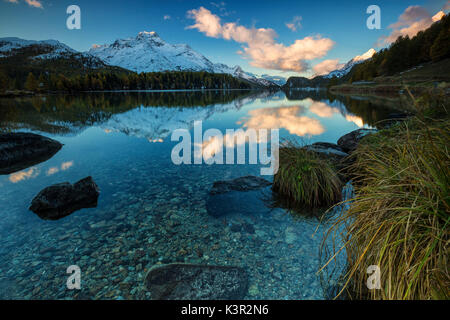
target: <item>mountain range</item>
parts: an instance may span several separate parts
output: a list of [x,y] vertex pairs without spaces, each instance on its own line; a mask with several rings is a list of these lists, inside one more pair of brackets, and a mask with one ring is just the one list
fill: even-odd
[[53,71],[68,70],[68,73],[80,70],[119,70],[137,72],[192,71],[202,71],[219,74],[229,74],[254,86],[265,87],[285,86],[289,88],[308,87],[319,87],[324,86],[334,77],[341,78],[348,74],[354,66],[369,59],[377,52],[373,48],[363,54],[355,57],[349,61],[341,68],[324,75],[318,76],[311,79],[303,77],[291,77],[287,80],[280,76],[273,76],[265,74],[259,77],[243,70],[240,66],[231,67],[221,63],[214,63],[204,56],[186,44],[171,44],[166,42],[155,32],[141,31],[134,37],[115,40],[112,44],[94,45],[88,52],[79,52],[56,40],[34,41],[11,37],[7,38],[0,38],[0,64],[17,64],[17,73],[22,68],[24,73],[28,73],[30,69],[36,71],[37,66],[41,66],[40,70]]
[[336,78],[343,78],[349,74],[354,66],[359,64],[372,58],[376,51],[373,49],[369,49],[368,51],[361,55],[356,56],[350,60],[340,69],[334,70],[327,74],[323,75],[316,76],[312,78],[300,77],[290,77],[284,86],[284,88],[290,89],[297,88],[315,88],[324,87],[329,84],[331,79]]
[[349,73],[352,68],[356,65],[365,61],[371,58],[376,53],[375,49],[371,48],[365,53],[361,55],[359,55],[353,58],[345,64],[342,68],[332,71],[328,74],[323,77],[328,78],[330,79],[334,77],[340,78],[341,77]]
[[0,38],[0,63],[5,62],[10,63],[13,58],[21,65],[26,64],[35,66],[44,64],[47,68],[52,63],[70,60],[66,68],[73,64],[76,68],[97,69],[107,69],[111,67],[116,67],[135,72],[192,71],[203,71],[213,73],[225,73],[247,82],[255,86],[269,87],[278,85],[268,79],[260,78],[253,74],[245,71],[239,66],[232,67],[219,63],[214,63],[201,54],[193,50],[188,44],[170,44],[161,39],[155,31],[148,32],[144,31],[139,33],[136,37],[115,40],[112,44],[95,45],[87,52],[79,52],[56,40],[34,41],[11,37],[7,38]]

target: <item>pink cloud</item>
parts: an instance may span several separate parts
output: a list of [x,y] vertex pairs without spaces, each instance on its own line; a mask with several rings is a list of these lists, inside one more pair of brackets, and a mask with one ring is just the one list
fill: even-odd
[[249,117],[245,121],[243,125],[245,128],[260,129],[268,129],[283,128],[287,130],[290,134],[294,134],[301,137],[307,135],[317,135],[322,134],[325,130],[319,120],[302,115],[305,111],[304,107],[300,106],[291,106],[287,107],[280,107],[257,109],[249,111]]
[[[33,7],[39,8],[43,8],[42,1],[40,0],[25,0],[25,2],[29,5]],[[20,2],[17,0],[3,0],[10,3],[18,4]]]
[[325,60],[320,63],[319,63],[313,67],[313,71],[315,72],[315,75],[321,75],[330,73],[330,72],[341,68],[345,65],[341,63],[340,64],[338,59],[327,59],[329,60]]
[[231,40],[243,44],[242,50],[237,52],[250,60],[250,65],[261,68],[277,70],[302,72],[308,69],[307,60],[311,60],[325,56],[330,49],[334,46],[334,42],[330,39],[319,36],[311,36],[297,40],[292,44],[288,46],[276,42],[277,33],[272,28],[248,28],[236,23],[221,23],[220,17],[212,13],[207,9],[200,7],[199,9],[195,9],[188,11],[188,17],[195,20],[195,24],[186,28],[189,29],[196,29],[210,37]]
[[36,0],[25,0],[26,3],[31,6],[38,8],[43,8],[42,3],[40,1]]
[[380,37],[379,42],[379,46],[389,44],[395,42],[399,36],[406,36],[413,37],[419,32],[426,29],[431,26],[434,22],[439,21],[445,14],[442,10],[433,16],[430,15],[423,7],[417,6],[409,6],[399,17],[398,21],[388,26],[392,31],[390,35]]

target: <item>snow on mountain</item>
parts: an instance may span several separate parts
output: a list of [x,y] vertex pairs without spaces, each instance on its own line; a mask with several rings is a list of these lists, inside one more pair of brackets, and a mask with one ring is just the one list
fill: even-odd
[[339,78],[347,74],[353,67],[354,66],[367,60],[371,58],[376,53],[375,49],[372,48],[362,55],[359,55],[355,57],[346,63],[343,68],[330,72],[328,75],[322,76],[325,78],[330,78],[335,77]]
[[188,44],[177,44],[173,45],[166,42],[154,31],[150,32],[142,31],[135,38],[119,39],[111,44],[95,45],[87,52],[79,52],[56,40],[46,40],[42,41],[26,40],[14,37],[0,38],[0,58],[6,58],[14,55],[30,47],[34,50],[28,50],[29,59],[40,60],[57,59],[61,58],[66,59],[73,58],[82,60],[87,67],[96,68],[104,67],[106,65],[117,66],[137,72],[182,71],[204,71],[212,73],[226,73],[259,86],[275,86],[276,84],[268,79],[260,78],[243,70],[238,66],[232,67],[219,63],[214,63],[201,54],[193,50]]
[[194,121],[200,120],[204,121],[215,114],[241,109],[245,105],[251,103],[257,99],[266,98],[268,93],[264,92],[259,93],[243,98],[239,98],[228,104],[216,104],[203,107],[160,107],[142,106],[125,112],[112,115],[106,122],[99,124],[100,127],[107,132],[120,132],[132,136],[140,138],[144,138],[151,142],[161,142],[170,137],[173,131],[177,129],[184,129],[188,130],[192,129]]
[[109,65],[119,66],[137,72],[185,71],[204,71],[214,73],[227,73],[239,78],[247,80],[253,83],[265,86],[270,86],[274,83],[264,79],[260,79],[253,75],[244,71],[238,66],[232,68],[224,64],[218,63],[215,64],[201,54],[192,49],[189,45],[183,44],[170,44],[161,39],[157,33],[153,31],[149,32],[143,31],[133,38],[119,39],[112,44],[98,45],[94,45],[89,51],[89,53],[99,58]]
[[76,53],[76,51],[64,44],[56,40],[44,40],[42,41],[26,40],[15,37],[8,37],[6,38],[0,38],[0,47],[1,57],[5,57],[13,55],[19,50],[26,47],[33,46],[38,46],[45,49],[50,52],[46,55],[61,55],[69,53]]
[[172,45],[167,43],[159,37],[156,32],[148,32],[144,31],[139,33],[135,38],[120,39],[109,45],[94,45],[89,53],[101,59],[108,64],[122,67],[137,72],[154,72],[172,70],[207,71],[214,72],[214,64],[205,57],[191,49],[188,45],[182,44]]
[[264,74],[260,76],[262,78],[277,84],[277,85],[282,86],[285,84],[286,84],[287,80],[286,78],[279,76],[273,76],[266,74]]
[[[63,59],[78,59],[82,60],[85,67],[96,68],[104,67],[105,65],[101,60],[87,53],[81,53],[56,40],[45,40],[39,41],[22,39],[15,37],[8,37],[6,38],[0,38],[0,58],[7,58],[16,55],[24,50],[28,50],[29,58],[29,59],[36,60]],[[27,49],[33,48],[31,51]]]

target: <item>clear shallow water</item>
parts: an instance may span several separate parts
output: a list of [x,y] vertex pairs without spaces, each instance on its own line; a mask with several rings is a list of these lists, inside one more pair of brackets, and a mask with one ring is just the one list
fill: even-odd
[[[294,215],[282,208],[268,208],[271,195],[270,187],[261,191],[239,194],[235,198],[255,207],[255,213],[237,212],[218,218],[208,215],[206,208],[208,193],[214,181],[230,179],[250,174],[259,175],[259,165],[173,165],[170,155],[175,142],[170,141],[171,132],[178,128],[192,129],[192,120],[203,120],[203,129],[216,128],[221,130],[243,128],[280,128],[280,137],[301,139],[308,143],[320,141],[335,143],[340,136],[358,128],[369,126],[386,116],[389,111],[381,106],[375,108],[369,101],[346,98],[338,100],[312,92],[274,93],[234,92],[123,93],[91,94],[80,96],[53,96],[0,101],[0,124],[3,131],[33,131],[63,142],[64,146],[51,160],[10,175],[0,176],[0,299],[73,299],[145,299],[150,297],[142,285],[147,269],[158,263],[178,262],[243,266],[250,275],[248,299],[324,299],[326,290],[316,273],[320,266],[319,251],[323,236],[330,224],[322,223],[309,212]],[[92,176],[102,191],[97,208],[81,210],[58,221],[44,221],[28,210],[32,198],[41,190],[49,185],[66,181],[75,182],[88,175]],[[66,290],[66,268],[77,264],[82,270],[82,290]]]

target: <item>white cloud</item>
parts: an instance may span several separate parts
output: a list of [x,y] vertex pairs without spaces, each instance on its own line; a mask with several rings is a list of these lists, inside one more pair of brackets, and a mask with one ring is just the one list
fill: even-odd
[[36,0],[25,0],[26,3],[31,6],[38,8],[43,8],[42,3],[40,1]]
[[24,180],[37,177],[39,174],[39,170],[35,167],[31,167],[30,169],[22,171],[16,173],[10,174],[9,179],[9,181],[13,183],[17,183]]
[[325,130],[319,120],[302,115],[305,111],[304,107],[300,106],[290,106],[288,107],[281,107],[257,109],[249,111],[249,116],[242,125],[246,128],[259,129],[270,129],[283,128],[287,130],[290,134],[294,134],[300,137],[307,135],[317,135],[322,134]]
[[307,99],[312,101],[312,103],[310,107],[309,106],[309,111],[319,116],[319,117],[328,118],[332,117],[334,114],[339,113],[339,109],[338,109],[327,104],[323,102],[313,101],[311,99]]
[[388,26],[392,31],[390,35],[381,37],[379,40],[379,45],[381,46],[387,44],[394,43],[399,36],[406,36],[413,37],[419,32],[428,28],[435,22],[440,20],[445,13],[441,11],[436,14],[432,17],[423,7],[415,5],[417,6],[410,6],[399,16],[398,21]]
[[[34,7],[43,9],[42,1],[40,0],[25,0],[26,3],[31,6]],[[20,2],[17,0],[3,0],[10,3],[18,4]]]
[[341,68],[345,65],[343,63],[339,63],[339,59],[330,59],[322,61],[313,67],[313,71],[315,72],[315,75],[322,75],[330,73],[330,72]]
[[291,20],[293,21],[285,23],[286,27],[290,29],[290,30],[294,32],[301,28],[303,26],[301,25],[302,17],[300,16],[296,16]]
[[220,17],[212,13],[207,9],[200,7],[199,9],[195,9],[188,11],[188,17],[195,20],[195,24],[187,27],[187,29],[196,29],[210,37],[232,40],[237,42],[243,44],[243,48],[238,53],[244,56],[250,60],[250,65],[261,68],[276,70],[302,72],[308,70],[308,65],[306,61],[324,57],[333,46],[335,42],[330,39],[319,36],[310,36],[297,40],[292,44],[288,46],[276,42],[277,33],[272,28],[248,28],[236,23],[221,23]]
[[65,171],[66,170],[73,166],[74,162],[72,161],[67,161],[69,162],[65,162],[61,164],[61,170]]
[[164,15],[163,19],[166,20],[170,20],[171,18],[171,16],[169,15]]

